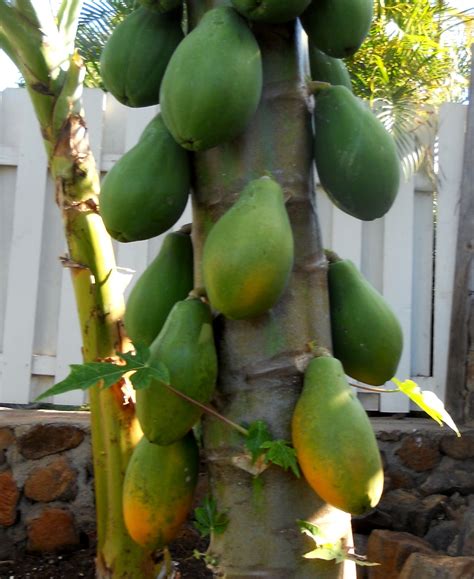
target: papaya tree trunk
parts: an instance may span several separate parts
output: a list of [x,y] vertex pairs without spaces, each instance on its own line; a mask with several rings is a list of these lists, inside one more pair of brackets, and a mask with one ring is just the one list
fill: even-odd
[[[75,293],[83,342],[83,357],[85,362],[111,358],[125,347],[121,321],[124,310],[123,294],[117,272],[112,244],[97,210],[100,185],[99,176],[89,145],[81,98],[84,68],[81,59],[71,50],[81,2],[73,0],[63,1],[55,22],[50,10],[38,9],[28,0],[23,0],[12,6],[0,0],[0,44],[22,72],[39,122],[56,191],[56,200],[61,212],[68,249],[64,265],[70,269]],[[105,391],[97,385],[90,390],[91,422],[97,519],[97,577],[146,579],[156,576],[152,555],[132,541],[125,528],[122,513],[122,482],[129,457],[141,434],[135,415],[134,408],[122,382]],[[54,30],[59,34],[47,37]]]
[[[235,201],[239,193],[250,180],[269,174],[283,186],[295,242],[295,264],[290,283],[282,299],[269,313],[250,321],[232,321],[220,316],[216,319],[216,338],[219,356],[218,410],[236,423],[248,423],[260,419],[266,421],[274,437],[289,440],[292,411],[302,387],[302,370],[309,342],[331,348],[326,274],[327,270],[316,212],[312,160],[310,100],[304,86],[304,52],[297,25],[293,22],[282,26],[254,26],[253,30],[261,48],[263,60],[264,84],[262,101],[245,134],[228,144],[194,155],[193,238],[196,260],[197,286],[202,285],[199,275],[202,246],[209,228]],[[204,446],[210,473],[211,488],[219,509],[228,513],[229,523],[224,533],[212,536],[208,554],[217,575],[229,578],[265,577],[275,579],[335,578],[356,576],[352,563],[340,564],[303,558],[304,553],[314,548],[299,531],[296,521],[300,519],[322,526],[333,540],[343,538],[351,545],[350,517],[322,502],[302,479],[273,466],[264,472],[259,482],[242,468],[243,438],[214,419],[206,417],[204,425]],[[192,0],[188,4],[191,26],[195,25],[205,11],[223,2]]]

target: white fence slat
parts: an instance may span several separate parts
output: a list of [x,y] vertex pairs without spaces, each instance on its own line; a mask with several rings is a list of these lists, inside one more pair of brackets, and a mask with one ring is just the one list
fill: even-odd
[[[404,342],[404,348],[397,372],[397,377],[404,379],[411,377],[411,309],[413,266],[413,219],[414,197],[414,178],[407,181],[402,180],[397,197],[391,209],[384,217],[384,238],[383,296],[392,307],[402,327]],[[381,396],[380,409],[384,412],[405,412],[409,410],[409,400],[404,394],[386,394]]]
[[0,145],[0,165],[7,166],[14,166],[18,165],[19,157],[19,151],[15,148],[3,145]]
[[17,88],[9,88],[2,92],[2,96],[0,106],[1,121],[0,128],[0,138],[2,146],[11,151],[16,158],[16,166],[18,163],[20,151],[21,128],[23,121],[22,116],[23,110],[25,106],[30,106],[27,93],[25,89]]
[[42,234],[44,205],[47,175],[47,162],[42,140],[33,109],[26,93],[19,93],[18,112],[22,119],[18,121],[17,130],[21,126],[20,156],[17,177],[12,241],[8,271],[7,303],[4,328],[3,352],[4,356],[0,399],[18,403],[29,403],[29,387],[31,378],[32,348],[34,336],[38,283],[40,271],[41,240]]
[[[58,324],[58,339],[56,357],[56,366],[54,378],[55,383],[59,382],[65,378],[70,373],[69,364],[82,364],[82,341],[73,286],[69,269],[63,267],[59,317]],[[81,405],[86,399],[87,394],[79,390],[75,390],[64,394],[52,397],[55,404],[62,404]]]
[[453,104],[444,104],[441,108],[439,126],[439,167],[437,204],[436,249],[435,290],[434,343],[434,375],[436,379],[436,394],[440,397],[444,397],[447,373],[448,353],[447,339],[450,333],[450,321],[452,306],[453,283],[457,237],[459,203],[464,145],[464,136],[467,108]]
[[62,222],[59,210],[55,200],[53,181],[49,177],[47,181],[42,232],[40,272],[37,294],[36,319],[33,348],[33,352],[37,354],[54,354],[56,350],[57,338],[57,321],[59,313],[59,299],[61,284],[61,268],[58,257],[62,252],[64,237]]
[[[25,89],[8,89],[0,94],[0,263],[3,274],[0,279],[0,372],[0,403],[30,402],[39,393],[68,374],[70,364],[82,362],[80,331],[69,270],[61,268],[57,258],[65,250],[59,211],[55,206],[50,183],[44,200],[46,185],[46,161],[36,121]],[[411,377],[424,389],[434,390],[440,397],[444,397],[457,225],[457,202],[459,193],[466,107],[462,105],[445,105],[441,112],[439,143],[439,183],[434,203],[429,179],[418,173],[410,183],[403,183],[394,206],[385,217],[371,222],[361,222],[336,209],[318,185],[316,200],[324,246],[353,261],[393,307],[404,328],[405,348],[397,376],[404,379]],[[160,108],[131,109],[120,104],[110,95],[95,89],[85,89],[84,103],[91,147],[102,172],[109,170],[126,151],[136,144],[143,130]],[[146,241],[126,244],[115,242],[118,269],[130,282],[126,291],[126,297],[139,276],[158,253],[164,238],[165,234]],[[404,396],[358,393],[367,409],[388,412],[406,412],[409,404]],[[78,391],[55,397],[51,402],[59,404],[81,404],[88,398],[86,393]],[[192,221],[191,202],[172,230]],[[432,304],[433,254],[435,263],[434,300]],[[22,259],[28,266],[27,276],[20,264]],[[433,231],[435,227],[437,244],[433,251]],[[436,208],[436,224],[432,218],[433,204]],[[28,126],[28,137],[22,128]],[[12,204],[15,187],[18,191]],[[25,220],[25,206],[29,214]]]
[[327,248],[331,248],[333,233],[333,212],[334,206],[329,199],[327,195],[319,185],[316,190],[316,206],[318,218],[322,236],[323,246]]
[[416,191],[414,201],[414,221],[415,225],[414,233],[413,268],[414,273],[412,299],[412,309],[417,314],[413,317],[412,332],[412,341],[411,368],[413,376],[430,376],[431,371],[432,317],[433,254],[434,248],[433,197],[432,193]]
[[4,167],[0,166],[0,270],[2,273],[0,276],[0,351],[3,351],[4,326],[6,307],[6,300],[8,285],[8,277],[7,275],[10,258],[10,253],[12,234],[14,204],[12,201],[16,185],[16,169],[12,167]]
[[99,167],[102,153],[103,129],[103,123],[105,100],[105,95],[101,89],[93,89],[91,90],[86,90],[83,98],[85,115],[87,126],[89,141],[92,153],[96,162]]
[[102,152],[101,165],[101,170],[103,170],[104,161],[108,156],[118,158],[123,154],[125,147],[125,137],[126,125],[124,121],[127,114],[128,108],[120,103],[109,93],[105,95],[105,105],[104,118]]
[[362,246],[361,271],[370,283],[381,293],[383,293],[383,264],[385,240],[384,231],[384,219],[380,218],[375,220],[363,223],[362,232]]
[[360,268],[361,260],[362,236],[362,222],[347,214],[335,207],[333,209],[332,240],[331,247],[341,258],[351,260],[357,268]]

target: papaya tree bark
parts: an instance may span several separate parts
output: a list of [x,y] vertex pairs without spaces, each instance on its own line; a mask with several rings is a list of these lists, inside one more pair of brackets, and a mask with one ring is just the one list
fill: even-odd
[[[13,6],[0,0],[0,45],[18,66],[23,74],[40,126],[56,191],[56,200],[61,213],[68,247],[68,257],[62,261],[70,270],[75,293],[83,342],[83,357],[86,362],[110,358],[128,346],[121,329],[124,306],[123,294],[117,272],[112,244],[97,210],[100,186],[99,175],[89,145],[81,97],[84,68],[82,61],[73,51],[73,40],[81,2],[76,0],[62,0],[56,22],[48,5],[22,0]],[[119,383],[105,391],[97,385],[90,390],[91,422],[97,519],[97,578],[145,579],[155,577],[155,565],[151,554],[134,543],[125,529],[122,513],[122,486],[125,469],[130,455],[141,434],[135,415],[134,406],[127,393],[124,383]]]
[[[289,440],[292,411],[302,387],[302,374],[308,343],[313,342],[322,347],[331,348],[327,284],[327,266],[323,251],[315,201],[312,162],[312,138],[310,100],[305,88],[305,51],[297,25],[293,22],[282,26],[252,26],[263,56],[264,85],[262,101],[246,132],[233,142],[194,155],[193,238],[198,286],[202,285],[199,270],[203,244],[210,227],[235,201],[239,193],[250,180],[271,174],[284,189],[295,242],[295,263],[290,283],[281,301],[269,313],[250,321],[232,321],[219,316],[216,320],[216,336],[219,358],[218,399],[216,403],[220,412],[237,423],[248,423],[260,419],[266,421],[274,437]],[[296,519],[302,519],[322,526],[333,540],[343,538],[351,545],[350,516],[323,503],[304,481],[276,467],[271,467],[262,474],[260,482],[244,469],[242,437],[219,422],[207,416],[204,421],[204,446],[210,474],[211,489],[220,510],[228,513],[229,523],[225,532],[212,537],[208,555],[217,575],[232,578],[266,577],[270,579],[355,577],[353,563],[340,564],[303,558],[304,553],[314,548],[297,529]],[[195,26],[206,10],[229,2],[206,0],[189,0],[188,7],[190,25]]]

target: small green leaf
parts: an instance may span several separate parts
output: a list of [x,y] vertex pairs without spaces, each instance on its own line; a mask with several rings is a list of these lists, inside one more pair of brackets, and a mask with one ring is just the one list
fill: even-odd
[[456,425],[444,406],[444,405],[434,392],[430,391],[422,391],[418,385],[413,380],[406,380],[402,382],[396,378],[392,378],[392,380],[398,387],[400,391],[406,395],[433,419],[440,425],[442,426],[443,422],[455,432],[459,438],[461,435]]
[[265,460],[281,467],[285,470],[290,469],[297,478],[300,478],[300,474],[295,449],[291,446],[289,442],[281,439],[275,440],[266,441],[261,444],[261,449],[267,449],[265,456]]
[[248,426],[248,435],[245,440],[246,448],[250,451],[253,463],[258,459],[258,457],[264,452],[263,447],[263,443],[273,440],[267,425],[264,421],[258,420]]
[[213,533],[220,534],[224,532],[227,527],[229,520],[226,513],[219,513],[217,510],[217,505],[214,497],[207,495],[203,501],[202,506],[196,508],[194,512],[195,518],[194,525],[203,538]]

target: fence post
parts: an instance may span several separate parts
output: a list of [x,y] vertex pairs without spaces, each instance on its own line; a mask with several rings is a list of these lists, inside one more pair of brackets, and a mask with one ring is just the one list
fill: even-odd
[[[460,200],[459,205],[459,222],[455,258],[456,256],[453,290],[447,383],[449,387],[447,390],[446,403],[456,420],[474,421],[474,392],[467,391],[467,376],[469,329],[469,321],[474,318],[474,262],[473,258],[474,242],[474,107],[473,103],[474,95],[474,43],[471,47],[471,76],[464,150],[464,156]],[[473,330],[471,329],[471,341],[474,340]]]

